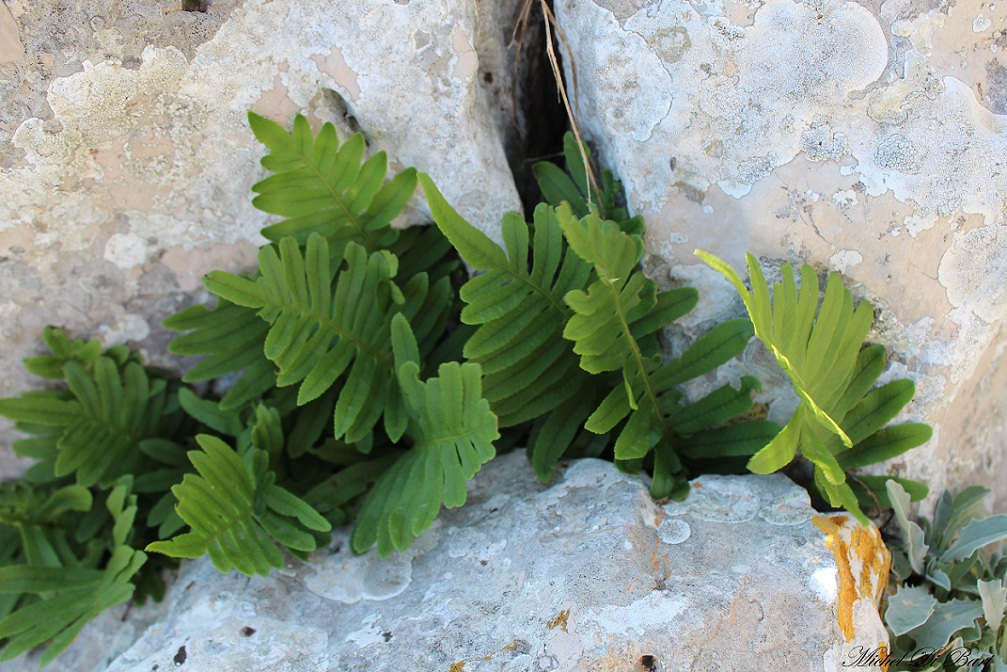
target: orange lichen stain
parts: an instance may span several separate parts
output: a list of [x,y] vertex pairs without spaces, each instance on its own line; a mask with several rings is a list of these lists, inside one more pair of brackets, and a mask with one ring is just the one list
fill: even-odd
[[697,481],[696,481],[691,484],[692,489],[699,489],[703,487],[701,482]]
[[453,664],[449,669],[449,672],[464,672],[465,661],[463,660]]
[[834,554],[839,576],[839,622],[847,642],[851,641],[855,634],[853,624],[853,605],[858,600],[866,598],[878,606],[886,590],[891,562],[891,556],[875,526],[865,527],[846,515],[813,517],[812,522],[826,534],[826,545]]
[[507,645],[502,648],[503,651],[512,651],[517,649],[520,645],[519,640],[515,639],[512,643]]
[[561,627],[564,632],[568,632],[568,619],[570,612],[569,608],[559,612],[559,613],[554,619],[547,621],[547,627],[550,629],[554,629],[557,627]]

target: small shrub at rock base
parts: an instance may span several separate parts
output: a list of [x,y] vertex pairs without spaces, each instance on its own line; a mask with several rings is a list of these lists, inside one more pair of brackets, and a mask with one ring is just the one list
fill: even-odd
[[932,520],[913,521],[908,516],[909,496],[898,482],[891,481],[886,485],[900,532],[900,538],[889,542],[893,552],[892,575],[895,591],[888,599],[884,617],[891,639],[891,670],[941,670],[980,669],[998,672],[1007,671],[1007,555],[1004,551],[1004,542],[1007,538],[1007,514],[986,516],[981,501],[990,491],[980,487],[967,488],[953,498],[946,491],[939,500]]

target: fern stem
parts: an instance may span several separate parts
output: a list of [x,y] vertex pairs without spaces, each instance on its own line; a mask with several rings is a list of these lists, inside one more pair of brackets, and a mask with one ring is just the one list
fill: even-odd
[[[619,293],[612,282],[605,278],[608,286],[614,297],[614,301],[621,328],[631,349],[633,361],[642,378],[646,394],[654,410],[654,414],[661,426],[663,436],[668,436],[669,432],[664,416],[648,374],[644,357],[635,338],[632,334],[619,298]],[[631,405],[637,402],[631,399]]]

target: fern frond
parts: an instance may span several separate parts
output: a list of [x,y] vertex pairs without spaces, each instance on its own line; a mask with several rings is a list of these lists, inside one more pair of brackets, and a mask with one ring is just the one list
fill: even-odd
[[592,268],[565,245],[555,209],[541,204],[535,211],[533,239],[523,218],[513,212],[503,218],[503,235],[507,248],[505,252],[480,231],[464,220],[446,201],[428,176],[421,174],[420,179],[437,226],[471,266],[487,272],[469,280],[459,292],[466,305],[461,314],[462,322],[479,327],[463,347],[464,357],[482,367],[484,393],[504,428],[547,414],[578,393],[589,384],[590,377],[578,368],[576,358],[560,336],[564,326],[573,313],[562,301],[567,292],[586,286]]
[[32,487],[18,483],[0,484],[0,525],[17,531],[17,539],[11,548],[5,550],[10,553],[12,559],[18,558],[31,565],[46,566],[79,565],[76,549],[67,537],[72,537],[82,515],[91,510],[93,497],[89,489],[76,484],[59,487]]
[[[362,246],[349,242],[345,248],[345,269],[337,273],[330,265],[328,241],[316,234],[310,235],[304,254],[292,238],[284,238],[278,252],[271,246],[263,247],[259,256],[261,276],[255,281],[219,271],[211,272],[204,281],[208,289],[235,304],[259,310],[258,315],[270,325],[264,343],[265,356],[278,366],[277,386],[300,385],[296,402],[301,406],[323,395],[347,371],[334,411],[335,436],[351,443],[365,439],[384,412],[386,429],[393,439],[400,437],[404,427],[401,398],[395,387],[388,322],[405,298],[391,280],[395,273],[395,258],[381,251],[368,255]],[[413,287],[416,301],[422,303],[422,287]]]
[[92,369],[87,371],[78,360],[68,360],[62,368],[71,394],[57,393],[27,394],[15,399],[0,399],[0,414],[19,423],[51,428],[60,432],[45,432],[43,442],[48,444],[55,438],[56,455],[54,465],[54,476],[74,475],[77,482],[86,487],[102,482],[109,482],[121,475],[133,471],[142,457],[137,445],[144,439],[161,435],[170,421],[163,416],[168,394],[166,380],[150,377],[140,364],[128,359],[122,368],[109,356],[101,356],[95,362]]
[[[128,485],[120,484],[111,490],[106,500],[106,507],[112,518],[112,552],[103,570],[82,566],[72,558],[49,559],[46,563],[35,563],[29,555],[26,563],[0,567],[0,595],[34,594],[40,598],[17,609],[0,619],[0,639],[9,638],[6,646],[0,655],[0,662],[11,660],[27,650],[51,641],[40,662],[44,666],[70,645],[85,624],[105,610],[128,600],[134,593],[132,579],[146,561],[146,555],[126,545],[137,509],[135,495],[128,495]],[[81,493],[69,493],[69,500],[81,507],[85,503]]]
[[658,293],[656,284],[645,277],[638,267],[644,247],[639,237],[623,233],[615,223],[603,221],[594,213],[578,221],[566,207],[558,210],[560,224],[574,253],[593,265],[598,278],[586,291],[574,290],[564,298],[575,313],[563,331],[564,338],[574,341],[574,351],[581,356],[580,366],[591,373],[621,372],[624,384],[613,389],[586,421],[585,428],[600,434],[608,433],[625,420],[614,445],[616,460],[640,460],[654,451],[652,494],[656,497],[682,494],[687,486],[687,474],[679,455],[682,439],[732,419],[752,407],[751,392],[758,389],[758,380],[744,376],[740,389],[724,386],[689,406],[683,406],[674,385],[707,372],[741,353],[752,331],[747,320],[722,324],[698,341],[678,359],[663,365],[656,342],[647,339],[660,327],[691,311],[698,299],[695,289],[685,288]]
[[790,263],[782,266],[782,281],[774,285],[771,299],[769,287],[755,257],[747,255],[751,292],[729,265],[713,255],[697,250],[696,255],[734,284],[749,313],[757,335],[790,379],[801,403],[784,429],[749,461],[749,469],[760,474],[778,470],[792,461],[798,449],[815,464],[815,484],[834,506],[842,506],[866,523],[857,498],[846,478],[845,470],[891,458],[930,439],[930,427],[914,424],[882,429],[913,397],[913,384],[909,380],[896,381],[869,392],[885,366],[884,348],[877,346],[861,347],[873,320],[872,306],[864,300],[854,310],[852,297],[838,273],[830,273],[820,306],[818,277],[806,263],[801,270],[801,287],[799,292]]
[[466,483],[496,453],[492,443],[499,437],[497,421],[481,391],[481,378],[479,364],[453,362],[440,365],[437,376],[424,382],[419,381],[418,346],[405,318],[398,314],[392,323],[396,365],[409,416],[407,434],[413,446],[379,478],[360,511],[352,539],[354,552],[362,553],[376,543],[380,557],[386,557],[394,550],[404,550],[414,538],[430,527],[442,505],[452,509],[465,503]]
[[327,532],[331,528],[328,522],[302,500],[274,484],[275,475],[267,469],[268,455],[263,450],[252,450],[248,464],[220,439],[207,435],[195,437],[203,451],[190,451],[189,456],[199,475],[187,474],[182,483],[171,488],[179,502],[177,510],[181,518],[191,527],[191,531],[166,541],[150,543],[145,550],[180,558],[192,558],[208,554],[217,569],[224,573],[234,568],[245,575],[268,574],[269,569],[283,566],[283,555],[275,544],[279,543],[290,550],[308,552],[316,549],[316,538],[312,532]]
[[259,318],[255,310],[234,304],[224,299],[219,299],[217,306],[211,310],[201,305],[192,306],[164,319],[163,326],[174,331],[189,332],[175,338],[168,346],[169,353],[190,356],[207,355],[204,359],[186,373],[182,381],[189,383],[215,379],[238,372],[242,372],[220,402],[222,410],[234,409],[259,398],[276,383],[275,367],[263,354],[262,345],[269,326]]
[[262,211],[284,217],[281,223],[265,228],[261,233],[274,243],[289,235],[303,246],[312,233],[325,236],[336,251],[346,242],[353,241],[372,251],[385,247],[395,239],[396,232],[387,226],[403,209],[415,190],[417,173],[411,168],[402,171],[388,183],[384,182],[387,160],[385,152],[379,152],[361,164],[364,147],[363,137],[358,133],[341,145],[332,124],[326,123],[315,138],[306,119],[299,114],[295,119],[290,133],[274,122],[249,112],[249,124],[254,134],[271,152],[261,160],[263,166],[274,174],[251,187],[259,195],[253,199],[253,205]]
[[[372,252],[396,243],[399,233],[388,226],[392,219],[400,213],[416,188],[416,170],[407,169],[385,184],[386,156],[382,151],[361,164],[364,142],[359,133],[341,146],[332,125],[326,123],[315,138],[305,117],[297,115],[291,132],[254,113],[249,113],[250,128],[270,152],[261,162],[273,174],[252,187],[259,194],[252,203],[261,210],[286,217],[285,221],[262,230],[263,236],[275,242],[289,235],[303,247],[312,233],[326,237],[333,256],[339,258],[346,243],[353,240]],[[257,317],[255,310],[222,299],[214,310],[196,305],[164,320],[165,328],[190,332],[173,340],[168,351],[185,355],[210,355],[185,375],[185,383],[209,380],[241,371],[241,375],[220,402],[223,410],[233,409],[256,400],[277,383],[275,366],[263,355],[262,344],[269,326]],[[439,258],[414,253],[409,256],[412,266],[428,265],[439,274],[434,279],[451,270],[449,265],[437,266]],[[406,237],[424,247],[446,252],[437,242],[410,232]]]

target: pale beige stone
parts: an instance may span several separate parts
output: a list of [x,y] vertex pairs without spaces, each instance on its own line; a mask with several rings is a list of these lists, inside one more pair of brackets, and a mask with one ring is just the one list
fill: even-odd
[[[903,0],[867,5],[841,0],[691,3],[673,0],[660,3],[557,0],[556,12],[573,50],[566,77],[576,68],[578,84],[575,112],[582,129],[597,145],[601,162],[623,180],[631,209],[647,220],[648,271],[664,283],[695,282],[701,291],[701,311],[682,323],[693,337],[715,320],[737,315],[740,307],[726,281],[704,270],[692,253],[697,247],[715,253],[743,272],[745,251],[759,256],[770,274],[785,260],[843,272],[855,296],[871,300],[879,317],[870,338],[889,347],[892,363],[886,377],[907,376],[917,380],[917,397],[901,419],[923,420],[935,426],[933,440],[887,468],[928,483],[934,493],[975,479],[996,488],[1000,508],[1007,497],[1007,483],[995,469],[1005,460],[1003,389],[991,381],[1000,379],[1001,327],[1007,304],[1005,231],[1007,227],[1007,77],[1002,48],[1007,45],[1007,14],[1000,5],[968,0],[939,8]],[[795,401],[770,362],[756,352],[720,371],[721,378],[737,377],[746,365],[769,382],[762,396],[774,418],[785,419]]]

